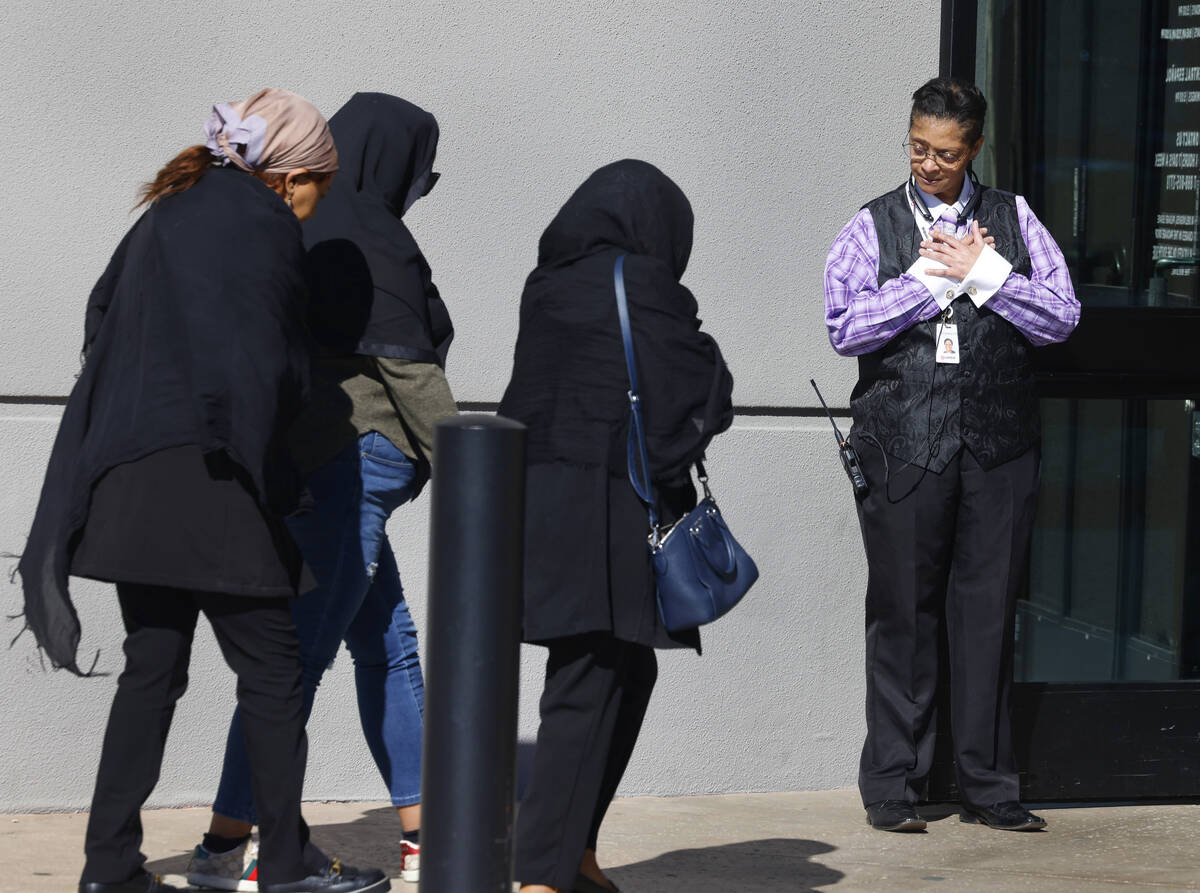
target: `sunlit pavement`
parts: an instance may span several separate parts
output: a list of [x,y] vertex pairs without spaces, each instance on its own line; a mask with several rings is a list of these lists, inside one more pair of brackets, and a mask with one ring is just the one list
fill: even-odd
[[[598,857],[624,893],[791,891],[1047,891],[1067,893],[1119,890],[1129,891],[1200,890],[1200,805],[1033,807],[1050,823],[1046,833],[1011,833],[960,823],[957,813],[938,806],[922,810],[930,824],[923,834],[888,834],[867,827],[856,791],[624,799],[614,802],[601,835]],[[85,814],[0,815],[0,893],[75,890],[81,864]],[[393,811],[383,803],[310,803],[304,809],[317,843],[346,863],[381,867],[398,879],[398,825]],[[144,814],[148,868],[182,887],[187,858],[208,822],[207,808],[150,810]],[[392,887],[401,893],[417,889],[396,879]]]

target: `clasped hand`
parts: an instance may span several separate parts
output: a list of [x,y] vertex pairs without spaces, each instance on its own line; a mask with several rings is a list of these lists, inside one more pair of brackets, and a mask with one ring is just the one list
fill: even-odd
[[986,235],[988,229],[980,227],[977,221],[973,220],[967,235],[962,240],[937,230],[931,231],[928,239],[921,242],[920,255],[943,264],[945,269],[929,269],[925,271],[927,275],[944,277],[962,281],[967,278],[986,245],[994,245],[995,239]]

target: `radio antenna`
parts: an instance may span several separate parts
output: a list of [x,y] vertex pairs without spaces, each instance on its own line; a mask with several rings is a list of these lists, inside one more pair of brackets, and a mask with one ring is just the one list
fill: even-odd
[[814,379],[809,379],[832,425],[839,448],[839,456],[852,485],[856,499],[862,499],[869,493],[869,486],[864,474],[859,457],[854,447],[845,440],[819,390]]
[[814,379],[810,379],[810,383],[814,389],[822,405],[833,428],[837,442],[841,447],[846,442],[841,433]]

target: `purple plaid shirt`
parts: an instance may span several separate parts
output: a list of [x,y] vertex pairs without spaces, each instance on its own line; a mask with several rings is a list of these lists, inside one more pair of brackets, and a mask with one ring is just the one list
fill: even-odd
[[[826,324],[832,346],[839,355],[854,356],[877,350],[906,329],[939,313],[939,306],[925,285],[907,272],[878,286],[879,246],[870,212],[864,208],[846,225],[833,244],[826,263],[824,285]],[[1080,309],[1061,250],[1021,196],[1015,196],[1020,228],[1030,256],[1031,276],[1010,273],[1002,286],[984,305],[1014,324],[1034,346],[1065,341],[1079,321]]]

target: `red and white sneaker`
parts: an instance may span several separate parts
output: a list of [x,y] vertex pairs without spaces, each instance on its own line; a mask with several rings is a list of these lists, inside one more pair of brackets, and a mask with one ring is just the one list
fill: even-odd
[[408,883],[419,883],[420,845],[401,840],[401,879]]

